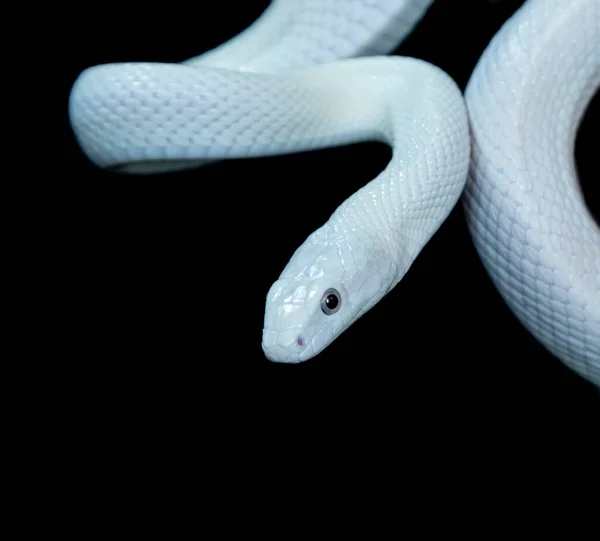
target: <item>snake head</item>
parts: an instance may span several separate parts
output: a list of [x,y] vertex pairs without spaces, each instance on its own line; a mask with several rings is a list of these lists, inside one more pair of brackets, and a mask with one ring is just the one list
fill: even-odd
[[[326,347],[346,326],[348,309],[348,294],[341,283],[330,280],[312,280],[306,276],[290,279],[281,279],[275,282],[268,293],[262,346],[266,356],[272,361],[294,363],[309,359]],[[328,287],[333,284],[338,287]]]
[[277,281],[273,284],[267,295],[262,346],[267,358],[275,362],[297,363],[310,359],[324,349],[359,317],[369,309],[388,291],[393,273],[392,264],[381,254],[361,253],[364,243],[351,243],[352,239],[347,236],[340,238],[322,238],[322,234],[313,234],[295,253]]

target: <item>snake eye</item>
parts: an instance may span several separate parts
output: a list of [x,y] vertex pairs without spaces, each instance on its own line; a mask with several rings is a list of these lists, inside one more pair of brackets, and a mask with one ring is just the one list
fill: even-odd
[[326,290],[322,297],[321,302],[321,307],[323,312],[327,315],[332,315],[338,311],[341,305],[341,297],[337,290],[331,288]]

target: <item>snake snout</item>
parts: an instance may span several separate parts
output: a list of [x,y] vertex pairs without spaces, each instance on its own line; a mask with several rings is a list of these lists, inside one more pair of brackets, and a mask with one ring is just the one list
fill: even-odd
[[275,362],[296,363],[301,362],[303,358],[302,354],[305,353],[308,346],[307,340],[296,330],[279,331],[270,329],[263,329],[263,341],[262,346],[266,357],[270,360]]

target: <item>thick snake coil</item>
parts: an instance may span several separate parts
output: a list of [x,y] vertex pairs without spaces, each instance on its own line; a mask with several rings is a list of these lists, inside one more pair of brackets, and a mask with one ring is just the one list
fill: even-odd
[[100,167],[116,167],[131,173],[159,172],[197,166],[213,159],[273,155],[369,140],[386,141],[394,155],[384,172],[341,204],[328,221],[300,246],[268,293],[262,345],[268,359],[286,362],[304,361],[319,353],[399,282],[423,247],[445,219],[461,195],[474,243],[492,280],[521,322],[554,354],[583,377],[600,386],[600,230],[587,209],[579,189],[573,155],[576,132],[584,110],[600,84],[600,0],[528,0],[494,37],[479,61],[463,97],[452,79],[433,65],[411,58],[377,56],[390,53],[422,17],[432,0],[276,0],[251,27],[218,48],[180,64],[131,63],[96,66],[83,71],[72,89],[69,112],[72,126],[83,151]]

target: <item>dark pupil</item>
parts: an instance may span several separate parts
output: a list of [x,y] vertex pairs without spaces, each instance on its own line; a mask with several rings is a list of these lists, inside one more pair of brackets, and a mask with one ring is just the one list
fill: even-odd
[[338,304],[338,297],[333,294],[329,294],[331,295],[328,295],[325,301],[325,303],[328,309],[332,310],[336,308]]

